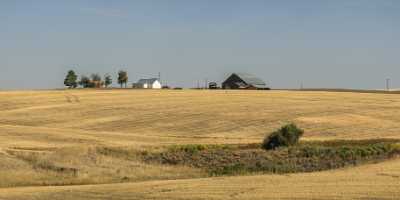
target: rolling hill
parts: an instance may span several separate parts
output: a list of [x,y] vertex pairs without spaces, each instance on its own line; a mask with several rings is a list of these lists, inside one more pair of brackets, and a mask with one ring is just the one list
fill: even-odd
[[400,100],[397,94],[376,94],[372,93],[307,91],[255,91],[139,90],[56,90],[52,91],[0,91],[0,199],[235,199],[396,199],[400,194],[400,174],[397,170],[400,166],[400,160],[396,159],[378,163],[329,171],[280,175],[261,174],[229,177],[210,177],[201,170],[184,166],[172,166],[144,163],[137,155],[136,151],[156,151],[170,145],[195,144],[244,144],[261,142],[265,135],[289,122],[294,122],[305,130],[304,140],[363,139],[391,138],[400,140]]

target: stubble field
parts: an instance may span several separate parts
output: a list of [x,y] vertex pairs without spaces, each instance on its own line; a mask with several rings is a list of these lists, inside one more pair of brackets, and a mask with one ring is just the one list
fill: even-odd
[[261,142],[265,135],[289,122],[294,122],[306,130],[303,140],[364,139],[378,139],[385,138],[400,139],[400,99],[398,94],[384,94],[288,91],[223,91],[169,90],[157,91],[135,90],[61,90],[57,91],[0,91],[0,199],[269,199],[397,199],[400,195],[400,160],[394,159],[384,162],[321,172],[279,175],[259,174],[241,176],[209,177],[204,171],[186,166],[159,165],[143,162],[137,155],[137,151],[155,151],[171,145],[194,144],[244,144]]

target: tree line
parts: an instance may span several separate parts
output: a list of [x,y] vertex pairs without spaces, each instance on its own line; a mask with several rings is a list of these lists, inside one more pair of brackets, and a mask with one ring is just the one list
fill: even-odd
[[[103,77],[97,73],[94,73],[89,76],[83,75],[80,78],[80,80],[78,80],[78,75],[73,70],[69,70],[64,81],[64,85],[69,88],[78,88],[76,87],[80,86],[83,88],[92,88],[109,87],[112,83],[112,79],[111,75],[105,73],[104,77]],[[120,70],[118,73],[118,77],[117,81],[121,88],[124,86],[127,87],[128,77],[128,75],[126,71]]]

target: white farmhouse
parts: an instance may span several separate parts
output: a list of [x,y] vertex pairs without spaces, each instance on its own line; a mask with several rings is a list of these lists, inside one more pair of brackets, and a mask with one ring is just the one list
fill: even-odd
[[134,89],[135,88],[146,89],[161,89],[162,87],[161,83],[160,82],[157,78],[153,78],[149,79],[141,79],[136,83],[133,84]]

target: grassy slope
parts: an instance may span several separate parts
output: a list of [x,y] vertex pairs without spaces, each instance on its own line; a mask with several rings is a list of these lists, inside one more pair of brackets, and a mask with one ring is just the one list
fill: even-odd
[[300,199],[304,200],[309,199],[360,199],[367,200],[386,199],[397,199],[400,195],[400,173],[398,169],[400,168],[400,162],[396,161],[389,161],[384,163],[332,171],[287,175],[283,176],[277,175],[270,175],[214,178],[181,180],[161,181],[151,181],[147,182],[104,185],[49,187],[36,187],[9,189],[0,189],[0,198],[5,199],[23,199],[27,200],[34,199],[72,199],[76,200],[85,199],[201,199],[207,200],[212,199],[261,199],[265,200],[286,199]]
[[[190,191],[200,188],[196,196],[205,197],[208,189],[218,197],[227,197],[236,192],[234,188],[255,184],[267,190],[243,193],[249,195],[269,196],[271,190],[294,188],[299,192],[308,187],[296,181],[298,177],[318,186],[314,195],[323,199],[327,198],[324,193],[316,192],[324,190],[326,184],[331,195],[358,196],[369,193],[392,196],[399,193],[387,185],[398,186],[399,179],[394,176],[378,175],[396,173],[395,167],[400,165],[398,161],[343,171],[293,175],[289,178],[278,176],[238,177],[213,180],[203,179],[190,179],[186,181],[176,181],[177,186],[184,189],[170,192],[167,186],[162,186],[159,193],[148,194],[147,184],[170,184],[164,179],[194,178],[201,177],[202,173],[192,169],[147,165],[134,159],[128,160],[99,154],[95,148],[106,146],[137,149],[148,148],[159,145],[197,143],[238,143],[259,142],[265,133],[273,130],[289,121],[294,121],[307,131],[306,139],[337,139],[400,138],[400,101],[397,95],[319,92],[259,91],[145,91],[122,90],[78,90],[74,91],[62,91],[0,92],[0,187],[32,185],[81,184],[129,182],[137,182],[151,180],[161,181],[107,186],[113,193],[99,186],[93,187],[79,187],[68,195],[77,195],[82,198],[86,195],[97,195],[97,191],[105,195],[114,194],[121,197],[127,192],[134,192],[128,197],[143,195],[179,195],[175,197],[192,195]],[[56,172],[59,167],[76,168],[81,172],[77,175]],[[32,190],[52,191],[53,188],[23,188],[15,190],[17,194]],[[6,198],[8,193],[9,189],[0,191],[0,198]],[[374,179],[383,180],[368,190],[367,186],[374,183]],[[340,184],[352,184],[354,179],[354,184],[346,187],[332,187]],[[211,187],[222,183],[228,187]],[[291,194],[273,193],[281,197]],[[43,165],[48,168],[53,170],[43,170]],[[306,192],[300,195],[312,195]],[[276,181],[280,184],[269,184]],[[85,190],[91,192],[82,194]],[[45,192],[39,195],[49,195]],[[65,190],[61,187],[56,190]]]

